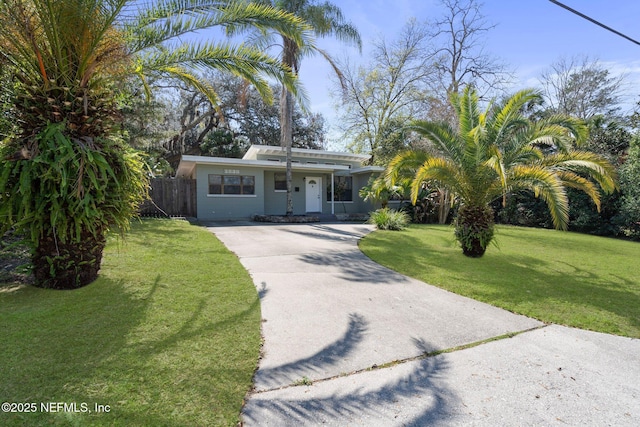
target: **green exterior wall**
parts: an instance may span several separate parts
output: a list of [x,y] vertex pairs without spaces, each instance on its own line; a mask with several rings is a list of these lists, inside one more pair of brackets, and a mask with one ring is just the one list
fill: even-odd
[[[286,191],[275,191],[275,173],[284,173],[283,162],[274,162],[274,166],[226,165],[196,164],[195,169],[195,177],[197,181],[197,215],[199,220],[210,221],[216,221],[250,219],[252,215],[284,215],[286,211]],[[331,183],[331,174],[326,172],[310,170],[293,172],[293,195],[294,215],[306,215],[306,177],[321,177],[322,181],[321,187],[322,213],[327,215],[332,213],[332,204],[327,199],[327,190]],[[255,177],[255,195],[208,195],[209,174],[228,175],[249,175]],[[371,173],[358,173],[352,176],[352,187],[353,194],[352,201],[334,201],[334,214],[358,214],[367,213],[376,208],[369,203],[365,203],[358,195],[359,190],[368,183]],[[313,164],[309,159],[300,158],[300,163]],[[349,171],[337,171],[335,175],[349,175]],[[360,165],[352,162],[351,167],[355,169]],[[348,162],[336,162],[336,164],[348,165]],[[261,160],[267,160],[274,157],[270,156]]]
[[[248,218],[255,214],[264,214],[264,169],[258,168],[227,166],[197,165],[196,169],[197,189],[197,207],[198,219],[203,220],[228,220]],[[255,176],[255,195],[251,196],[245,195],[240,196],[224,195],[208,195],[208,174],[233,175],[248,175]],[[234,171],[234,173],[227,173],[230,171]]]

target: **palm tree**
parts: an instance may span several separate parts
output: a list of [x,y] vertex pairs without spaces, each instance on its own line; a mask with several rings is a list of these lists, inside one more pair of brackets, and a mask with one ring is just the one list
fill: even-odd
[[[355,43],[361,50],[361,41],[360,36],[356,28],[346,21],[339,7],[327,1],[322,3],[312,0],[258,0],[259,3],[271,5],[279,10],[285,11],[299,17],[308,23],[317,37],[334,36],[342,41]],[[287,215],[293,215],[291,150],[293,143],[292,122],[294,101],[293,94],[288,88],[283,86],[280,98],[280,106],[281,146],[286,148]],[[302,58],[315,53],[319,53],[327,60],[339,77],[341,77],[341,73],[336,63],[327,52],[312,44],[301,45],[284,33],[278,32],[281,37],[282,47],[281,59],[283,64],[291,70],[296,76],[299,72]],[[268,36],[262,39],[262,46],[271,45],[272,40]]]
[[92,282],[97,276],[108,230],[114,228],[124,230],[146,193],[147,177],[140,155],[125,145],[119,137],[118,97],[124,86],[122,82],[131,76],[139,76],[146,90],[151,90],[149,79],[179,79],[204,92],[215,103],[216,91],[192,71],[213,67],[243,77],[255,85],[265,98],[271,99],[268,77],[276,78],[294,93],[298,91],[295,76],[276,59],[248,46],[223,43],[177,43],[179,36],[214,26],[224,26],[231,34],[250,27],[281,32],[298,44],[310,43],[307,28],[300,19],[272,8],[232,1],[162,0],[141,3],[131,0],[0,0],[0,65],[9,69],[15,80],[12,114],[18,129],[16,136],[0,145],[0,216],[3,229],[14,226],[29,233],[34,244],[33,265],[37,286],[54,288],[77,288]]
[[603,158],[593,153],[574,149],[573,145],[585,141],[588,135],[588,128],[582,121],[561,115],[555,115],[537,122],[531,121],[523,112],[525,107],[542,102],[541,94],[532,90],[521,90],[498,105],[492,103],[482,112],[479,107],[477,93],[468,86],[461,95],[451,94],[451,101],[458,118],[457,129],[446,123],[414,121],[411,127],[433,145],[433,151],[410,151],[402,153],[392,160],[386,172],[387,179],[391,184],[405,180],[411,180],[411,196],[414,203],[421,188],[426,183],[447,189],[458,199],[460,206],[457,213],[455,234],[466,256],[481,257],[494,236],[494,214],[489,203],[500,198],[505,199],[509,193],[530,189],[546,202],[556,228],[566,230],[569,216],[566,186],[585,191],[600,209],[600,195],[596,183],[606,192],[611,192],[616,188],[614,168]]

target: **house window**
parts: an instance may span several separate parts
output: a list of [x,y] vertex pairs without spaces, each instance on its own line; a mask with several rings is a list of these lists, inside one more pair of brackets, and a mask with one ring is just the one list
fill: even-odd
[[255,176],[227,175],[217,175],[209,174],[209,194],[230,195],[255,195]]
[[[352,176],[334,176],[334,201],[353,201],[353,197]],[[329,185],[327,189],[327,201],[331,201],[331,186]]]
[[279,191],[286,191],[287,189],[286,177],[286,173],[275,173],[274,176],[274,190]]

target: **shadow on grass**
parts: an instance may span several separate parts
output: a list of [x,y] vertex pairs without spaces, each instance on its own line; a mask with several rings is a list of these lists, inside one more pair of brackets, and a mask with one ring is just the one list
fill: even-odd
[[[127,336],[144,318],[146,301],[131,296],[126,290],[122,281],[114,281],[103,278],[93,284],[75,291],[48,290],[29,287],[2,299],[3,332],[9,344],[1,350],[2,356],[0,395],[7,400],[21,402],[93,402],[115,405],[101,390],[108,380],[95,374],[109,375],[106,371],[127,368],[115,366],[112,361],[127,347]],[[68,414],[49,414],[41,413],[1,414],[2,425],[41,425],[53,424],[52,420],[63,420]],[[127,312],[127,316],[117,316],[123,310]]]
[[[379,234],[375,236],[376,242],[365,250],[373,259],[426,282],[438,285],[446,289],[523,314],[536,317],[544,321],[564,323],[559,316],[559,311],[565,311],[576,322],[573,326],[591,329],[607,323],[604,331],[639,338],[640,318],[637,314],[637,308],[640,304],[640,282],[613,273],[604,265],[600,270],[587,262],[582,251],[599,251],[598,247],[584,247],[582,240],[585,236],[558,235],[548,230],[542,230],[543,235],[537,235],[535,231],[511,229],[498,230],[498,248],[490,247],[484,257],[477,259],[464,258],[459,249],[447,242],[446,229],[423,227],[409,233]],[[610,325],[612,315],[624,319],[625,325]],[[548,253],[554,253],[563,250],[561,257],[549,258]],[[506,250],[500,249],[501,238]],[[607,245],[612,242],[604,240]]]
[[[206,297],[202,299],[192,306],[190,308],[188,319],[182,321],[181,326],[170,333],[161,338],[156,339],[151,342],[141,342],[129,346],[138,356],[151,358],[168,349],[179,348],[180,344],[208,334],[215,334],[222,330],[235,327],[241,320],[246,318],[249,314],[259,310],[260,304],[260,295],[265,296],[267,292],[267,288],[263,288],[253,301],[243,309],[239,311],[235,311],[231,314],[218,321],[202,322],[202,319],[207,318],[207,312],[214,306],[213,302],[210,298]],[[150,300],[161,278],[157,277],[155,283],[149,296]]]
[[[267,290],[256,293],[249,284],[240,291],[238,286],[228,286],[225,280],[213,281],[204,276],[201,283],[178,283],[152,271],[161,270],[148,263],[137,261],[130,254],[136,253],[130,246],[153,246],[133,233],[122,253],[112,247],[112,252],[122,259],[115,270],[113,259],[95,283],[73,291],[56,291],[27,287],[0,294],[0,311],[4,343],[0,351],[0,395],[6,400],[18,402],[71,402],[110,405],[110,413],[95,414],[67,412],[47,413],[0,414],[0,424],[10,426],[35,425],[231,425],[236,423],[245,387],[249,387],[259,350],[259,296],[264,296]],[[167,232],[160,223],[153,250],[159,254],[178,237],[184,239],[184,233]],[[150,279],[132,283],[128,278],[131,268],[139,268],[138,276]],[[155,228],[144,221],[136,230],[155,233]]]

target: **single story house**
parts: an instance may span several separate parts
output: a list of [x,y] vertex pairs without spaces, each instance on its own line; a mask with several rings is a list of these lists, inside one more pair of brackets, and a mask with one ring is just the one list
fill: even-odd
[[[223,220],[246,219],[256,215],[284,215],[286,211],[286,151],[283,147],[252,145],[242,159],[183,155],[176,173],[176,178],[191,178],[196,180],[197,202],[197,217],[201,220]],[[369,178],[382,172],[384,168],[377,166],[362,166],[369,159],[369,155],[292,148],[292,179],[294,215],[317,214],[324,215],[355,214],[366,213],[376,208],[358,196],[359,189],[367,185]]]

